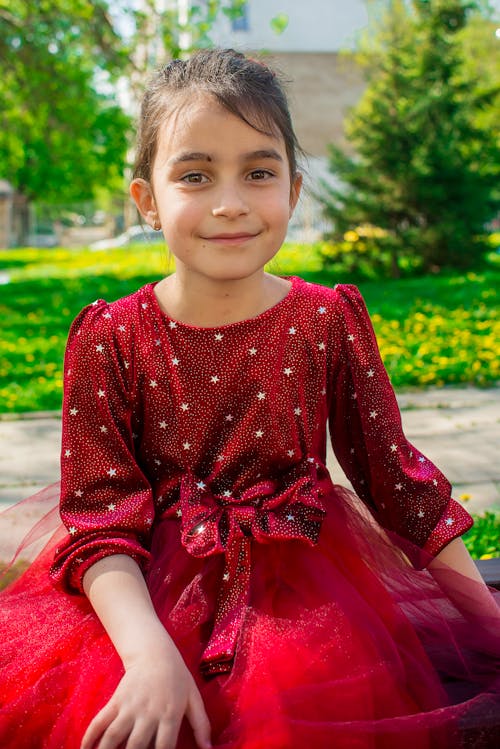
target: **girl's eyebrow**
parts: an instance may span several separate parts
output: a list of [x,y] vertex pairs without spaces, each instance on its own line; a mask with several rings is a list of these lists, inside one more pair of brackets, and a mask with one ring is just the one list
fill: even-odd
[[[169,160],[169,164],[173,166],[180,163],[195,161],[199,162],[201,161],[212,162],[213,158],[209,154],[200,152],[186,152],[178,155]],[[257,159],[270,159],[283,162],[283,158],[276,150],[271,148],[272,149],[262,149],[246,153],[242,155],[242,161],[249,161]]]

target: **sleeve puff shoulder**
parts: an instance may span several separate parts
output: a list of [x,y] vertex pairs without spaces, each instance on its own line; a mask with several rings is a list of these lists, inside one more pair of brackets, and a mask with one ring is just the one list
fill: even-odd
[[[358,289],[351,285],[338,285],[335,289],[339,356],[334,381],[331,385],[329,423],[332,445],[338,460],[356,492],[377,520],[385,529],[410,542],[410,546],[422,549],[430,556],[434,556],[452,540],[462,534],[473,525],[472,517],[451,497],[451,485],[434,464],[407,440],[403,432],[400,413],[395,395],[380,355],[374,331],[363,299]],[[422,566],[418,560],[412,559],[417,566]]]
[[133,362],[130,320],[126,319],[118,303],[110,305],[99,299],[81,312],[71,326],[65,354],[62,428],[60,513],[68,534],[56,551],[51,571],[52,579],[70,592],[81,592],[84,572],[101,558],[114,554],[128,554],[143,566],[149,559],[148,542],[154,512],[151,488],[135,459],[134,442],[131,427],[131,400],[133,396]]

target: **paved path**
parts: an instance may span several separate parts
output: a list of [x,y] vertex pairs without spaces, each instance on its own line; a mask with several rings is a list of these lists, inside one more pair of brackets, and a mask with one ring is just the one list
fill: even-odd
[[[439,467],[452,483],[455,497],[471,495],[466,508],[476,512],[491,506],[500,509],[500,387],[484,390],[469,388],[445,388],[398,395],[406,437]],[[40,414],[14,419],[0,416],[0,503],[5,506],[58,479],[59,470],[60,420],[52,414]],[[335,481],[342,484],[345,479],[331,452],[328,462]]]

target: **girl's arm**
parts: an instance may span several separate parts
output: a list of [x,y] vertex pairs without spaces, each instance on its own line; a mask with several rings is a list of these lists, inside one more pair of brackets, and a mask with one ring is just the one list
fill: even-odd
[[191,724],[198,746],[203,749],[210,747],[210,726],[200,693],[174,642],[157,617],[143,576],[136,562],[127,555],[113,555],[96,562],[84,575],[83,584],[85,592],[123,662],[125,673],[111,699],[90,724],[84,736],[81,749],[115,749],[132,738],[135,747],[147,749],[152,743],[159,749],[175,745],[184,713]]
[[[460,611],[469,618],[475,616],[492,618],[498,628],[500,624],[500,609],[483,580],[462,539],[456,538],[440,551],[428,565],[428,569],[442,589],[452,600]],[[462,576],[479,583],[476,585],[466,585]]]

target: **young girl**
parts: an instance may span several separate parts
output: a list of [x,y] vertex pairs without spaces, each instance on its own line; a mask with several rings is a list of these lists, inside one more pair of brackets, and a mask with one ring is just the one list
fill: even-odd
[[[27,572],[3,594],[0,628],[1,749],[190,749],[213,746],[222,749],[416,749],[499,746],[499,608],[458,537],[473,524],[467,513],[450,496],[450,485],[436,467],[406,440],[395,400],[361,295],[353,285],[328,288],[267,274],[263,266],[279,252],[302,185],[296,162],[297,145],[282,87],[269,67],[229,50],[213,50],[171,63],[155,76],[144,99],[132,195],[145,221],[162,232],[176,263],[175,273],[116,302],[96,301],[81,312],[70,330],[65,363],[60,512],[63,524]],[[334,484],[325,466],[327,421],[334,450],[357,494]]]

